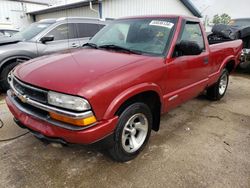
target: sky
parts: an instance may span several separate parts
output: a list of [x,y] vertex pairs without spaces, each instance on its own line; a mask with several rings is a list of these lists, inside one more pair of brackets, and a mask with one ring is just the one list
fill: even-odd
[[211,18],[216,14],[221,14],[226,13],[234,19],[235,18],[250,18],[250,13],[248,3],[249,5],[249,0],[204,0],[191,0],[196,6],[203,15],[203,16],[207,16],[206,15],[210,18]]
[[200,11],[201,11],[207,7],[207,6],[211,6],[215,1],[216,0],[191,0],[197,7],[197,9],[198,7]]

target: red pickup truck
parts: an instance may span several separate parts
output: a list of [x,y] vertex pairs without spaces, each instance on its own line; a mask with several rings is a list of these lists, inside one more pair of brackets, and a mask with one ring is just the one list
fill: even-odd
[[195,18],[179,16],[145,16],[143,17],[133,17],[118,19],[104,28],[96,35],[82,49],[60,54],[56,54],[35,59],[20,65],[11,72],[8,78],[11,88],[8,92],[6,100],[9,108],[13,115],[16,123],[23,128],[28,128],[37,138],[64,143],[88,144],[111,141],[107,149],[115,160],[123,162],[133,159],[142,151],[150,136],[151,130],[158,131],[160,126],[160,115],[206,91],[208,97],[213,100],[218,100],[223,97],[227,89],[229,75],[238,64],[242,48],[242,40],[210,45],[199,19]]

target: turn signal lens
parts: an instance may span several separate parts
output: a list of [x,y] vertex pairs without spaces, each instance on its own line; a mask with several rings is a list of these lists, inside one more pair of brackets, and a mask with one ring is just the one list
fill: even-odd
[[96,116],[92,116],[82,119],[73,119],[65,116],[50,112],[50,114],[49,112],[51,118],[59,121],[67,123],[78,126],[87,126],[96,122],[97,121],[95,117]]

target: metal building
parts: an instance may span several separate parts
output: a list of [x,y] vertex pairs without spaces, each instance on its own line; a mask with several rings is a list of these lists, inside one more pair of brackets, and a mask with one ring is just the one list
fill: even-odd
[[0,0],[0,24],[2,25],[6,24],[7,25],[13,25],[14,28],[21,28],[26,26],[30,24],[32,21],[26,13],[28,12],[46,8],[48,7],[48,4],[44,2],[46,1],[30,0]]
[[116,18],[126,16],[140,15],[151,14],[177,14],[193,16],[201,17],[200,13],[191,2],[190,0],[87,0],[83,1],[79,1],[62,5],[54,6],[41,10],[29,12],[27,13],[33,17],[34,21],[38,21],[42,19],[55,18],[72,16],[92,17],[112,18]]

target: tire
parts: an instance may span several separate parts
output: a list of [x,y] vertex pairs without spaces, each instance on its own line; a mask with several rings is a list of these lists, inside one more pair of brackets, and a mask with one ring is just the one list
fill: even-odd
[[147,143],[150,137],[153,120],[152,113],[150,109],[146,104],[142,103],[133,103],[124,110],[119,117],[118,123],[116,129],[114,133],[114,142],[113,146],[109,149],[109,153],[114,160],[120,162],[124,162],[129,161],[135,158],[143,149]]
[[215,84],[207,89],[207,97],[211,100],[217,101],[221,99],[225,94],[227,90],[229,81],[229,73],[227,69],[223,69],[223,70],[219,79],[216,84]]
[[7,80],[8,75],[13,68],[19,64],[18,62],[14,62],[12,63],[11,63],[5,66],[2,71],[0,77],[0,87],[1,91],[6,92],[9,88],[9,84]]

